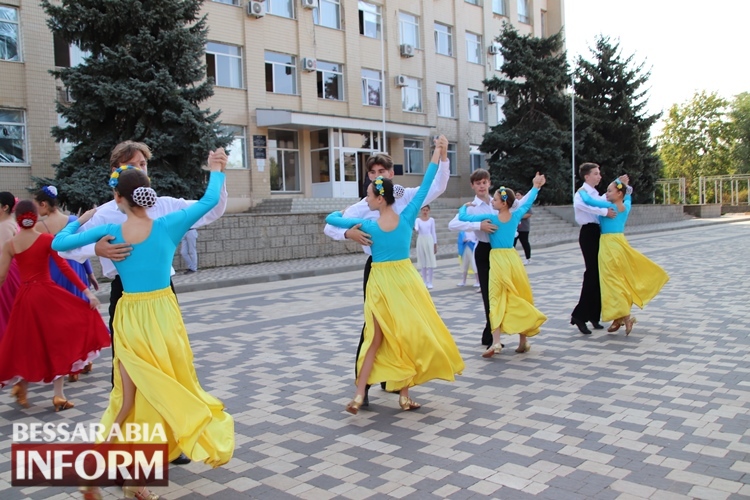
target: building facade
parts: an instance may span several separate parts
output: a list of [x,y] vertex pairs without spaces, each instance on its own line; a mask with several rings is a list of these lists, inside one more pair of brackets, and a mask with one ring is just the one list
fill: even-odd
[[[362,195],[366,159],[375,152],[388,151],[397,165],[398,182],[406,186],[418,186],[430,154],[431,137],[441,132],[449,138],[452,175],[445,197],[456,198],[470,194],[468,175],[485,162],[478,148],[487,129],[502,120],[502,97],[487,93],[482,81],[498,74],[503,60],[494,41],[504,22],[511,22],[522,34],[549,35],[563,27],[563,0],[206,0],[202,9],[208,15],[207,74],[216,80],[215,95],[203,105],[221,112],[220,120],[236,139],[230,147],[229,190],[231,211],[243,211],[270,197],[354,198]],[[74,48],[55,43],[38,2],[26,0],[0,0],[0,188],[25,196],[32,177],[54,176],[52,165],[66,153],[66,145],[53,142],[49,129],[58,122],[54,101],[67,99],[64,91],[47,70],[79,63],[82,55]]]

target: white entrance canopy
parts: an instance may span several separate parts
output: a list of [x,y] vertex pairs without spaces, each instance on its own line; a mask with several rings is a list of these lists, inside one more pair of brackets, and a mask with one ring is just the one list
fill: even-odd
[[[285,110],[269,109],[256,109],[257,127],[279,127],[304,129],[309,128],[335,128],[368,131],[378,131],[382,132],[383,128],[381,121],[367,119],[316,114]],[[427,126],[389,122],[385,122],[386,133],[399,136],[412,137],[426,137],[431,135],[432,128]]]

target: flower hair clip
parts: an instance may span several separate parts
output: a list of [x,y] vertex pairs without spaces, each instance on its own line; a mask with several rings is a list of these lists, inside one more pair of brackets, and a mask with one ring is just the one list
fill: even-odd
[[622,190],[623,188],[623,184],[619,177],[617,178],[616,178],[614,182],[618,190]]
[[503,185],[499,188],[500,196],[502,201],[506,201],[508,197],[506,189]]
[[382,176],[378,176],[373,182],[375,188],[381,196],[384,196],[385,192],[385,190],[383,184],[383,178]]
[[38,218],[37,214],[29,211],[21,214],[17,214],[16,217],[17,223],[22,227],[26,229],[33,227],[36,223]]
[[51,198],[56,198],[58,194],[58,190],[55,186],[49,185],[50,186],[45,186],[41,189],[45,194]]
[[111,188],[115,188],[118,184],[120,174],[124,171],[130,169],[134,169],[138,167],[131,165],[122,165],[114,171],[111,175],[108,183]]

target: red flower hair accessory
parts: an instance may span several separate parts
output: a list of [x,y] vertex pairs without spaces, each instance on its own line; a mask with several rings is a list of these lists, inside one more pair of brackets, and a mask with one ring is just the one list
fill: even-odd
[[16,219],[19,226],[25,229],[29,229],[33,227],[36,223],[38,217],[36,213],[30,212],[26,212],[21,214],[16,214]]

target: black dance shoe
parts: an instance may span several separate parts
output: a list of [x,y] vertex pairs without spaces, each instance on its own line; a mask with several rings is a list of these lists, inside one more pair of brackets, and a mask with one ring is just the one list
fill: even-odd
[[180,454],[177,458],[171,461],[171,464],[178,465],[185,465],[191,463],[191,460],[184,454]]
[[602,325],[597,321],[592,321],[591,323],[594,329],[600,330],[605,328],[604,327],[603,325]]
[[570,324],[573,325],[577,326],[577,327],[582,334],[589,334],[593,333],[587,328],[585,322],[581,321],[576,318],[571,316]]

